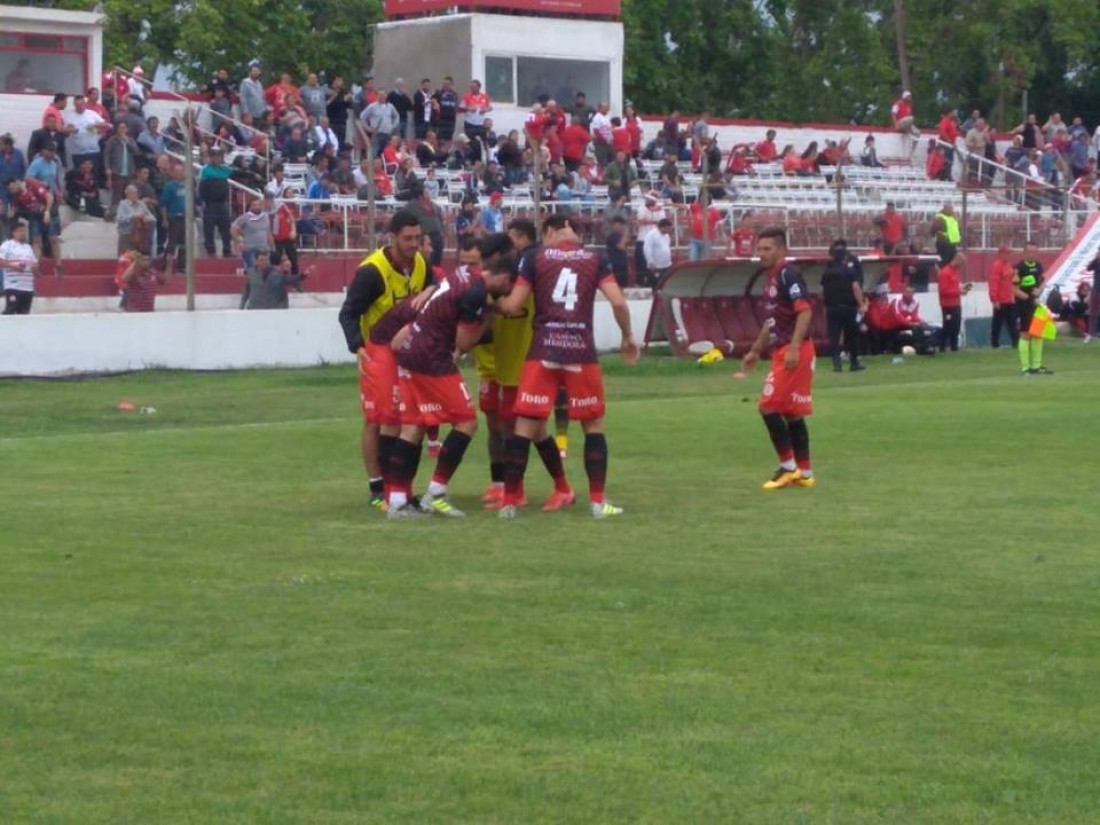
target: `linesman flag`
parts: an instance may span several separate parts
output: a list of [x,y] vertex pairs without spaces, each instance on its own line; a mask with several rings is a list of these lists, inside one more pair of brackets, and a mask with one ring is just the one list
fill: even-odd
[[1029,330],[1030,337],[1052,340],[1056,338],[1057,332],[1055,323],[1050,311],[1045,305],[1038,305],[1034,311]]

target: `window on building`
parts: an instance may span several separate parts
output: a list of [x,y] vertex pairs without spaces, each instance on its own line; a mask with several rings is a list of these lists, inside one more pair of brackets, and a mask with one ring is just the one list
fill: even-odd
[[524,57],[516,57],[516,86],[519,106],[530,106],[542,95],[547,95],[567,107],[571,104],[577,92],[584,91],[591,106],[595,106],[599,101],[610,101],[610,64],[606,62]]
[[490,56],[485,59],[485,76],[486,92],[492,101],[503,103],[515,103],[514,74],[514,57],[508,57]]
[[83,37],[20,33],[5,33],[0,36],[0,76],[3,93],[49,94],[60,92],[72,93],[83,92],[87,87],[87,61],[88,39]]

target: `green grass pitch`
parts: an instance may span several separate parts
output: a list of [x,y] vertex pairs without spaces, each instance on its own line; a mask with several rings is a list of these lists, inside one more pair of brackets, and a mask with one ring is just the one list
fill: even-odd
[[[608,358],[610,495],[628,514],[596,523],[581,506],[557,516],[531,512],[510,524],[478,511],[464,522],[390,523],[368,509],[358,454],[357,388],[351,367],[224,374],[153,373],[73,382],[0,382],[0,822],[16,823],[1090,823],[1100,818],[1100,492],[1100,354],[1068,341],[1047,347],[1055,377],[1022,379],[1013,350],[910,359],[899,367],[880,357],[860,376],[819,371],[811,430],[819,488],[766,494],[759,487],[776,463],[754,405],[763,372],[737,383],[730,364],[708,369],[654,356],[632,371]],[[458,503],[473,507],[488,477],[481,433],[452,486]],[[533,504],[549,491],[549,482],[535,458],[529,476]],[[585,488],[577,435],[567,465],[578,492]],[[117,412],[120,399],[158,408],[152,417]]]

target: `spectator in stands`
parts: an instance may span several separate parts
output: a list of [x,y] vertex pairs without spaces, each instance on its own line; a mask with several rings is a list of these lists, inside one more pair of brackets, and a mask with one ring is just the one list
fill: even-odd
[[671,221],[663,217],[658,223],[655,231],[649,232],[644,241],[644,252],[650,285],[655,285],[668,271],[672,267],[671,236],[673,226]]
[[57,157],[63,166],[66,162],[66,144],[67,132],[59,127],[59,123],[53,115],[48,115],[46,119],[46,123],[42,128],[34,130],[31,134],[26,155],[27,160],[33,160],[47,143],[53,143],[56,148]]
[[398,115],[397,133],[404,139],[409,135],[409,116],[413,107],[413,102],[408,94],[404,78],[395,78],[394,87],[389,93],[387,97],[388,102],[393,106]]
[[629,269],[628,249],[629,233],[627,220],[619,216],[614,216],[610,222],[610,229],[605,238],[605,252],[610,266],[620,287],[624,288],[628,285]]
[[[29,315],[33,301],[35,285],[34,281],[39,269],[39,254],[33,246],[27,243],[29,231],[27,221],[18,218],[11,226],[9,239],[0,244],[0,281],[3,288],[4,300],[3,315]],[[22,185],[17,181],[12,181],[12,185]]]
[[399,200],[408,200],[414,197],[414,189],[421,184],[416,174],[414,161],[410,158],[406,158],[399,168],[393,180],[394,196]]
[[843,371],[841,352],[841,337],[849,354],[851,372],[866,369],[859,362],[859,330],[865,299],[862,291],[863,274],[859,259],[849,253],[846,240],[838,238],[830,247],[830,262],[825,266],[821,283],[834,372]]
[[762,163],[770,163],[775,161],[779,156],[775,142],[776,132],[774,129],[768,129],[764,139],[756,144],[754,148],[756,159]]
[[6,217],[8,198],[8,184],[14,181],[22,180],[26,174],[26,161],[24,155],[15,145],[11,134],[2,134],[0,138],[0,217]]
[[240,109],[242,114],[250,114],[258,124],[264,119],[268,109],[265,97],[265,92],[261,79],[261,66],[258,60],[254,60],[249,63],[248,75],[240,83]]
[[[457,93],[453,88],[454,82],[452,77],[448,76],[442,80],[441,88],[434,93],[433,98],[433,124],[442,143],[446,144],[453,140],[457,119],[459,101]],[[436,254],[442,254],[440,249]]]
[[992,313],[991,346],[995,349],[999,348],[1002,329],[1006,328],[1013,348],[1017,348],[1019,332],[1015,315],[1015,299],[1012,282],[1016,270],[1011,260],[1011,251],[1008,245],[1001,244],[989,271],[988,278],[989,297],[993,309]]
[[198,193],[202,201],[203,219],[204,247],[208,256],[215,256],[215,231],[219,232],[222,242],[222,257],[230,257],[232,253],[230,199],[230,187],[229,180],[233,172],[232,167],[224,163],[224,155],[220,148],[214,147],[209,154],[209,162],[203,166],[199,174]]
[[433,257],[430,263],[434,266],[441,265],[444,246],[442,216],[430,197],[419,183],[411,191],[412,197],[407,208],[417,217],[423,233],[432,238],[433,250]]
[[42,115],[41,125],[45,126],[48,117],[52,116],[57,124],[59,124],[65,121],[65,112],[67,105],[68,95],[63,92],[54,94],[52,103],[47,106]]
[[288,138],[283,142],[282,149],[283,156],[286,161],[292,163],[302,163],[306,161],[310,151],[309,143],[303,134],[302,129],[298,127],[295,127],[290,130]]
[[57,157],[57,147],[53,144],[47,143],[29,165],[26,172],[26,177],[35,179],[45,185],[53,196],[55,203],[60,204],[64,199],[62,166]]
[[952,261],[940,267],[938,282],[938,295],[943,319],[942,332],[939,343],[939,349],[942,354],[949,347],[952,352],[957,352],[962,324],[962,295],[970,290],[971,284],[962,285],[961,280],[966,263],[964,254],[958,253]]
[[888,201],[884,211],[874,223],[880,230],[883,243],[883,251],[887,256],[905,252],[902,244],[907,235],[907,228],[904,216],[897,211],[894,201]]
[[437,166],[446,164],[446,154],[439,148],[437,133],[429,128],[424,134],[423,139],[416,148],[416,159],[420,166],[424,168]]
[[29,238],[38,259],[42,258],[44,250],[48,250],[55,261],[55,266],[60,264],[60,222],[58,212],[58,205],[50,188],[36,179],[29,177],[22,180],[11,181],[8,186],[9,204],[7,217],[25,221],[28,227]]
[[640,160],[643,138],[643,131],[641,121],[637,114],[635,107],[631,103],[627,103],[624,108],[624,127],[627,131],[630,137],[631,146],[629,154],[636,162]]
[[1042,153],[1037,149],[1032,149],[1029,153],[1024,182],[1026,192],[1025,197],[1025,205],[1027,209],[1040,212],[1043,202],[1043,190],[1045,182],[1041,169]]
[[875,139],[873,135],[867,135],[861,154],[861,165],[865,167],[876,168],[883,168],[884,165],[879,160],[875,143]]
[[812,176],[820,174],[818,145],[816,141],[812,141],[807,147],[800,157],[800,169],[795,173],[801,176]]
[[580,118],[574,115],[572,122],[563,132],[561,136],[563,161],[567,170],[571,172],[579,169],[581,162],[585,156],[590,139],[589,131],[583,126]]
[[613,127],[609,115],[609,106],[607,102],[600,102],[596,112],[590,119],[589,128],[592,135],[593,150],[598,163],[602,167],[606,167],[612,159]]
[[951,176],[956,143],[960,136],[959,127],[954,109],[947,109],[942,115],[938,125],[937,134],[938,139],[948,146],[943,148],[945,169],[941,170],[940,180],[952,180]]
[[134,178],[138,164],[139,152],[136,142],[130,136],[126,122],[119,122],[114,133],[104,144],[104,160],[107,184],[111,194],[111,204],[107,219],[112,218],[127,188]]
[[1073,136],[1069,152],[1069,161],[1070,173],[1075,181],[1087,173],[1089,169],[1090,140],[1087,131],[1079,131]]
[[793,145],[788,144],[784,148],[781,155],[782,161],[782,167],[784,175],[795,175],[800,173],[803,167],[801,158],[795,150]]
[[634,164],[629,161],[626,151],[619,151],[612,162],[605,167],[603,179],[608,187],[608,196],[613,199],[621,195],[629,197],[637,179],[637,172]]
[[271,263],[278,265],[284,257],[290,262],[290,273],[297,275],[299,271],[299,266],[297,250],[297,217],[294,207],[285,201],[280,201],[271,212],[271,227],[274,250],[271,256]]
[[1044,144],[1043,132],[1039,125],[1035,113],[1027,114],[1026,121],[1012,130],[1011,135],[1021,135],[1024,149],[1030,150],[1042,148]]
[[255,261],[245,270],[245,283],[240,303],[240,309],[254,310],[289,309],[288,290],[299,287],[308,274],[296,274],[292,272],[291,260],[286,259],[274,264],[266,251],[262,251],[257,254]]
[[915,138],[920,138],[920,132],[915,123],[912,106],[912,94],[906,89],[893,105],[891,111],[894,127],[897,131]]
[[710,255],[712,243],[717,239],[719,227],[724,216],[721,210],[714,206],[708,206],[706,212],[706,221],[704,225],[703,208],[701,201],[697,200],[689,207],[690,221],[690,231],[689,260],[696,261],[707,259]]
[[173,260],[172,256],[156,259],[135,250],[131,255],[129,264],[124,270],[121,276],[125,291],[123,307],[126,312],[153,312],[155,308],[155,300],[160,289],[171,277],[173,270]]
[[372,153],[376,156],[380,155],[394,133],[399,129],[399,115],[397,110],[387,98],[385,89],[381,88],[378,91],[379,98],[367,107],[360,116],[360,120],[371,142]]
[[185,250],[186,198],[185,169],[181,163],[174,163],[168,168],[167,180],[159,196],[158,204],[163,224],[166,228],[166,253],[176,255],[177,265],[182,268],[186,262]]
[[94,169],[91,159],[85,159],[76,167],[70,170],[65,176],[66,204],[76,211],[85,213],[93,217],[105,217],[105,212],[99,199],[99,192],[96,182]]
[[591,121],[595,113],[593,109],[588,105],[585,92],[579,91],[575,94],[573,106],[571,112],[572,118],[578,122],[587,130],[590,128]]
[[[306,200],[326,201],[330,199],[336,188],[332,181],[329,172],[323,172],[310,183],[306,193]],[[324,206],[322,211],[330,207]]]
[[242,257],[243,265],[246,269],[252,266],[261,252],[269,255],[274,245],[271,226],[271,213],[274,208],[274,198],[266,195],[262,198],[254,198],[250,204],[249,209],[234,220],[231,226],[231,235],[235,247]]
[[118,235],[118,255],[131,250],[137,250],[147,254],[151,251],[148,241],[150,236],[149,231],[155,223],[155,218],[146,203],[141,199],[137,186],[128,183],[124,191],[124,197],[117,206],[116,223]]
[[331,123],[327,115],[321,115],[317,123],[313,128],[313,144],[316,151],[326,151],[329,146],[335,154],[339,151],[341,143],[337,132],[331,127]]
[[501,207],[503,200],[503,195],[500,191],[495,191],[489,196],[488,205],[482,212],[481,217],[481,224],[483,229],[486,234],[503,233],[505,222]]
[[671,152],[666,154],[665,162],[659,171],[659,189],[661,197],[668,199],[676,203],[684,203],[684,197],[681,177],[675,155]]
[[166,140],[164,135],[160,130],[158,117],[152,116],[146,120],[145,127],[138,136],[136,142],[139,147],[146,153],[147,161],[153,161],[156,157],[165,153],[166,149]]
[[419,140],[424,140],[436,116],[437,102],[433,97],[430,78],[423,78],[420,83],[420,88],[413,94],[413,117],[415,137]]
[[657,191],[651,191],[646,194],[643,204],[636,209],[635,220],[635,255],[636,277],[639,285],[647,285],[651,280],[647,271],[647,260],[644,249],[644,243],[649,233],[657,231],[658,222],[667,217],[666,210]]
[[103,182],[105,171],[101,156],[100,139],[109,129],[107,123],[95,112],[87,108],[84,95],[76,95],[73,99],[73,110],[66,112],[64,123],[69,135],[67,143],[71,165],[78,165],[86,157],[92,159],[97,175],[97,180]]
[[475,240],[481,237],[483,230],[477,198],[472,193],[463,197],[455,225],[456,237],[461,248],[463,243],[471,239]]
[[475,79],[471,81],[469,90],[463,97],[457,108],[458,113],[464,114],[464,132],[471,142],[481,137],[485,116],[492,108],[490,98],[483,92],[481,82]]

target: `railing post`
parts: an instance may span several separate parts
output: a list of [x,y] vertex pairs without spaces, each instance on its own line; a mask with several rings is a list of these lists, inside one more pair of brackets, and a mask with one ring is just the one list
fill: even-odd
[[195,290],[196,286],[195,263],[195,174],[192,153],[192,134],[190,126],[185,124],[185,234],[184,243],[186,290],[186,307],[188,311],[195,311]]
[[968,199],[969,187],[964,187],[962,193],[961,240],[961,247],[964,251],[968,249],[967,233],[968,229]]

